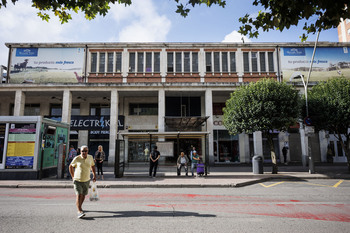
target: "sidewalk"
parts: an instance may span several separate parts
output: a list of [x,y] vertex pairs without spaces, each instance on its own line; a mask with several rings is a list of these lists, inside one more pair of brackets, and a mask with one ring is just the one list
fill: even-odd
[[[148,187],[157,188],[164,188],[207,187],[225,188],[232,187],[241,187],[262,182],[271,181],[288,180],[301,181],[311,179],[350,179],[350,174],[346,165],[347,164],[315,165],[315,174],[309,174],[308,167],[304,167],[299,165],[279,165],[279,174],[271,174],[271,166],[264,164],[264,174],[253,174],[251,165],[221,165],[209,168],[209,175],[202,177],[186,177],[183,169],[182,176],[176,176],[176,166],[160,166],[158,170],[156,179],[148,177],[148,164],[138,164],[125,167],[124,177],[115,179],[113,167],[104,167],[104,180],[97,180],[98,188],[144,188]],[[57,179],[55,176],[41,180],[0,180],[0,188],[73,188],[72,180],[62,179]]]

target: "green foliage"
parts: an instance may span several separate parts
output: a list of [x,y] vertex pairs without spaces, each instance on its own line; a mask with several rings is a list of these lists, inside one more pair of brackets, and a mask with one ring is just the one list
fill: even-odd
[[270,30],[275,30],[283,31],[284,29],[288,29],[292,26],[297,26],[301,20],[307,20],[304,24],[303,28],[305,32],[301,37],[302,41],[308,39],[306,34],[315,33],[318,31],[325,30],[332,28],[336,28],[339,24],[341,18],[350,18],[350,9],[345,7],[347,3],[349,6],[349,0],[339,0],[335,1],[323,0],[264,0],[255,0],[252,5],[261,6],[266,10],[259,12],[258,16],[253,17],[248,14],[238,20],[243,24],[240,28],[239,33],[253,37],[258,37],[260,30],[268,32]]
[[320,83],[312,88],[308,93],[308,100],[309,116],[311,117],[312,123],[317,131],[322,130],[326,130],[332,132],[343,134],[347,134],[348,128],[350,128],[350,80],[343,78],[334,78],[324,82]]
[[297,91],[285,83],[281,83],[271,79],[263,79],[258,82],[243,86],[231,93],[231,98],[226,102],[226,106],[224,109],[223,122],[225,126],[231,134],[244,133],[250,133],[257,131],[269,132],[271,130],[277,130],[284,131],[296,123],[300,114],[300,97]]

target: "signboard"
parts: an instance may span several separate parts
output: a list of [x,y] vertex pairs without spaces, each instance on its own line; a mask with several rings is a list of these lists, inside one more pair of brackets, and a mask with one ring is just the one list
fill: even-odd
[[33,164],[35,148],[36,128],[36,123],[29,123],[27,124],[10,124],[9,134],[8,139],[7,150],[6,165],[5,163],[6,168],[33,168]]
[[[105,131],[110,129],[110,116],[71,116],[71,120],[70,129],[73,130],[101,130]],[[119,114],[118,119],[118,129],[123,131],[124,127],[124,121],[125,117]]]
[[156,143],[157,147],[158,151],[159,151],[161,156],[166,157],[173,157],[174,155],[174,142],[158,142]]
[[[310,78],[310,81],[325,81],[329,79],[329,78],[343,76],[350,79],[350,47],[317,47],[315,54],[314,61]],[[300,75],[304,75],[304,78],[306,81],[309,70],[313,52],[313,47],[281,47],[281,66],[283,74],[283,80],[289,82],[301,82]]]
[[84,55],[84,48],[14,48],[13,50],[10,71],[10,83],[76,83],[83,82],[82,71],[83,71]]

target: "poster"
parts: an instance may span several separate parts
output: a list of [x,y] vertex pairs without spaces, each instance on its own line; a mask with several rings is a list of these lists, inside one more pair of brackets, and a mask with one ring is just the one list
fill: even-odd
[[35,123],[21,124],[17,124],[12,123],[10,125],[8,141],[7,145],[6,164],[5,163],[6,168],[33,168],[34,155],[35,149],[36,125]]
[[[316,50],[312,70],[309,81],[326,81],[331,78],[336,77],[344,76],[346,78],[350,79],[350,47],[317,47]],[[281,65],[283,77],[283,80],[289,82],[301,82],[300,75],[304,75],[304,80],[306,81],[310,67],[314,47],[281,47]]]
[[84,48],[13,48],[10,72],[10,83],[76,83],[83,82],[82,71],[83,71],[84,53]]

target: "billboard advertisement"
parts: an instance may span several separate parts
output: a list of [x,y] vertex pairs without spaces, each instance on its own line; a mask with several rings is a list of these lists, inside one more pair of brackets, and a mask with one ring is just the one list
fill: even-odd
[[83,82],[83,76],[82,78],[84,58],[84,48],[14,48],[12,54],[10,72],[10,83],[76,83]]
[[[350,79],[350,47],[317,47],[315,54],[312,70],[309,81],[325,81],[331,78],[336,77],[343,76]],[[304,79],[306,80],[308,75],[312,58],[314,47],[281,47],[281,66],[283,77],[283,81],[292,82],[301,82],[300,75],[304,75]]]

